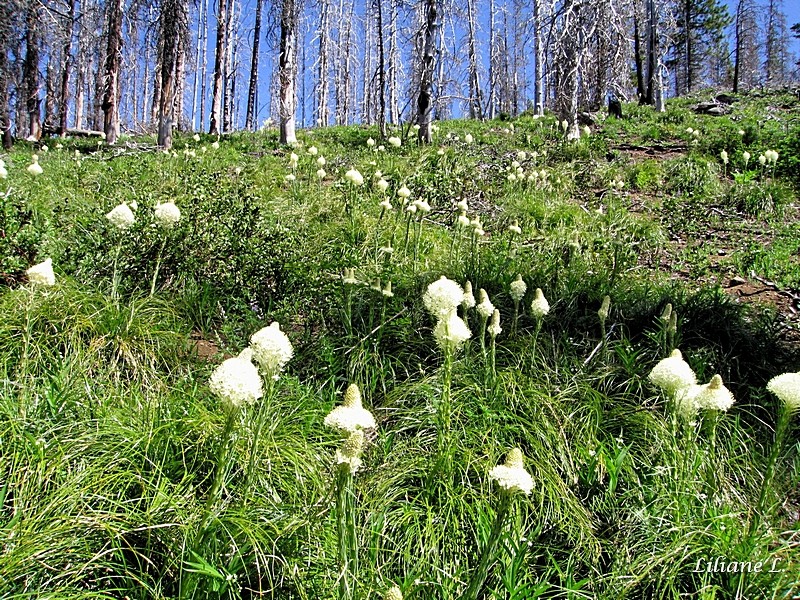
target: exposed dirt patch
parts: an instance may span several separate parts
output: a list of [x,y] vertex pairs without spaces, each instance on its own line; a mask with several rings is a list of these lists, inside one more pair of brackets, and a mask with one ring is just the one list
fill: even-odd
[[220,355],[220,349],[214,342],[204,339],[200,333],[196,332],[190,336],[190,353],[195,354],[200,360],[211,361]]

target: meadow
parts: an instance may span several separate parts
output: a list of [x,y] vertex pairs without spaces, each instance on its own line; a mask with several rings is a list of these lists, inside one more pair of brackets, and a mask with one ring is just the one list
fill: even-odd
[[555,117],[438,122],[433,145],[419,146],[410,126],[381,141],[375,126],[301,130],[297,147],[280,146],[276,130],[223,136],[179,134],[174,151],[163,153],[150,138],[122,138],[113,148],[88,138],[21,143],[2,157],[0,196],[0,597],[65,599],[268,598],[286,599],[789,598],[800,596],[800,333],[796,307],[800,279],[800,102],[795,95],[740,95],[727,116],[697,116],[691,98],[673,99],[664,113],[626,104],[622,121],[599,114],[579,139],[568,139]]

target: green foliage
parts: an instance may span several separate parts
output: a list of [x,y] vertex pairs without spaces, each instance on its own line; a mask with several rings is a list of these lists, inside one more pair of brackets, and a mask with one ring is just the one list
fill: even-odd
[[[0,341],[0,596],[64,598],[336,598],[342,578],[336,522],[348,533],[348,580],[354,598],[374,600],[396,583],[410,599],[460,598],[473,580],[476,597],[788,597],[799,591],[791,536],[799,474],[796,444],[783,449],[762,503],[759,489],[771,456],[776,403],[763,386],[776,373],[797,369],[798,350],[781,342],[782,322],[774,312],[743,306],[703,279],[717,267],[711,227],[730,232],[743,222],[770,239],[737,237],[724,266],[745,274],[752,270],[790,288],[800,285],[791,165],[791,135],[779,146],[781,124],[759,118],[763,110],[748,103],[734,119],[700,117],[679,99],[663,114],[646,107],[625,106],[630,119],[602,121],[589,137],[567,142],[553,118],[441,123],[432,147],[418,146],[403,129],[401,148],[384,147],[375,128],[341,127],[303,131],[296,149],[279,147],[275,131],[235,134],[221,140],[180,138],[174,156],[144,149],[113,151],[82,141],[42,156],[43,174],[35,179],[23,172],[32,151],[21,146],[8,157],[10,192],[2,204]],[[242,352],[254,332],[277,319],[294,344],[294,357],[264,399],[231,414],[209,390],[209,376],[221,359]],[[434,343],[434,322],[420,300],[428,284],[443,275],[486,291],[500,315],[502,331],[484,356],[475,309],[466,314],[473,338],[447,360]],[[737,400],[728,414],[680,421],[646,376],[671,347],[678,345],[703,384],[718,372]],[[338,437],[322,424],[350,382],[358,383],[379,427],[368,433],[361,467],[336,499]],[[520,448],[534,483],[530,496],[518,494],[498,522],[501,492],[487,475],[513,448]],[[694,568],[718,556],[731,560],[776,560],[786,570],[733,576]],[[23,271],[45,257],[52,257],[58,283],[52,288],[29,285]],[[104,216],[119,202],[136,202],[136,224],[121,233]],[[184,216],[173,230],[156,226],[153,207],[174,200]],[[670,146],[672,160],[625,150],[626,144]],[[529,309],[537,286],[550,302],[550,314],[536,320]],[[781,153],[774,170],[757,165],[758,153],[772,147]],[[509,288],[519,273],[527,284],[526,295],[516,307]],[[456,227],[460,200],[480,223]],[[658,318],[668,302],[677,316],[674,333]],[[299,155],[295,183],[285,181],[292,150]],[[359,188],[342,179],[352,166],[365,176]],[[612,301],[602,327],[597,312],[606,293]],[[390,184],[384,195],[372,182],[377,170]],[[318,182],[316,157],[325,156],[327,177]],[[703,132],[687,151],[687,126]],[[405,206],[396,193],[404,183],[412,192]],[[153,295],[150,286],[158,257],[162,263]],[[727,169],[718,158],[721,148],[731,155]]]

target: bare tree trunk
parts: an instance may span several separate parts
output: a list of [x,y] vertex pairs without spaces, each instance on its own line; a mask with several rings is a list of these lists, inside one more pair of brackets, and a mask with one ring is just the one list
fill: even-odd
[[418,133],[418,140],[423,143],[430,143],[432,135],[431,128],[432,111],[433,107],[432,98],[432,83],[435,64],[435,44],[437,24],[437,0],[424,0],[425,16],[423,34],[424,40],[419,93],[417,104],[417,123],[420,127]]
[[63,55],[60,91],[59,112],[59,134],[64,136],[68,127],[68,109],[70,93],[69,92],[69,83],[72,60],[71,52],[73,32],[75,20],[75,0],[69,0],[64,44],[62,51]]
[[444,120],[446,117],[446,108],[444,105],[444,92],[446,85],[444,68],[445,42],[444,38],[445,28],[443,20],[439,27],[439,38],[437,52],[439,58],[437,71],[436,82],[439,96],[433,106],[435,118],[437,120]]
[[295,5],[295,0],[283,0],[280,21],[279,74],[280,90],[280,104],[279,108],[280,124],[280,143],[285,144],[293,144],[297,142],[295,131],[295,112],[296,108],[295,95],[295,41],[297,26],[297,17]]
[[535,62],[534,69],[534,94],[535,114],[540,116],[543,115],[544,102],[543,75],[543,66],[544,58],[541,39],[542,32],[541,21],[541,9],[540,4],[542,0],[533,0],[533,28],[534,58]]
[[208,53],[207,49],[208,31],[208,22],[209,4],[210,0],[205,0],[206,8],[203,26],[204,35],[203,41],[201,73],[200,96],[200,110],[199,121],[197,129],[202,130],[204,126],[206,102],[207,100],[206,88],[207,84],[207,77]]
[[399,80],[401,76],[400,69],[398,38],[398,33],[397,0],[390,0],[390,38],[389,61],[389,101],[390,121],[394,124],[398,124],[400,120],[399,99],[398,101],[399,87]]
[[179,40],[187,35],[186,8],[183,0],[163,0],[161,8],[161,31],[160,36],[162,40],[161,73],[161,87],[158,120],[158,144],[168,150],[172,145],[172,132],[175,108],[177,65],[179,57]]
[[222,132],[228,132],[232,130],[232,119],[234,96],[233,92],[235,88],[234,49],[235,43],[234,36],[235,0],[229,0],[229,4],[227,8],[228,20],[226,34],[226,50],[224,66],[223,85],[223,107]]
[[39,34],[38,30],[40,25],[38,2],[30,2],[26,16],[26,52],[23,67],[23,84],[25,104],[25,109],[27,113],[27,131],[30,139],[38,140],[41,136],[41,120],[39,90],[40,86],[39,75]]
[[255,18],[253,43],[248,95],[245,125],[246,129],[251,130],[255,130],[255,121],[256,99],[258,80],[259,49],[261,33],[261,20],[263,0],[257,0]]
[[646,0],[648,15],[647,19],[648,25],[647,48],[647,80],[645,100],[646,104],[655,105],[656,103],[655,95],[658,82],[657,76],[660,69],[658,58],[658,19],[655,7],[655,0]]
[[362,112],[361,119],[364,124],[371,125],[374,113],[373,108],[373,95],[370,93],[371,83],[374,78],[372,63],[373,55],[373,36],[369,12],[372,6],[368,4],[365,8],[364,23],[364,56],[362,64]]
[[179,131],[185,131],[184,104],[186,78],[185,74],[186,68],[186,41],[188,38],[188,31],[186,35],[178,35],[176,42],[175,78],[174,85],[175,89],[174,100],[174,113],[175,125]]
[[[201,56],[205,47],[206,40],[205,36],[207,32],[206,25],[206,12],[207,0],[200,0],[196,34],[196,49],[194,65],[194,76],[192,96],[192,106],[191,111],[192,127],[193,131],[198,129],[197,118],[198,94],[200,86],[200,79],[205,77],[204,67],[201,67]],[[202,120],[199,127],[202,128]]]
[[496,56],[495,39],[496,34],[495,29],[495,0],[490,0],[489,5],[489,35],[488,39],[489,47],[489,91],[488,112],[489,118],[493,119],[496,114],[496,96],[497,92],[496,87],[496,64],[497,60]]
[[220,121],[222,117],[222,100],[224,88],[224,64],[227,43],[226,36],[229,17],[227,13],[227,0],[218,0],[217,17],[217,33],[215,55],[215,65],[213,78],[212,106],[211,110],[209,130],[210,134],[220,134]]
[[106,142],[111,145],[115,144],[118,134],[116,123],[116,113],[118,109],[118,101],[117,94],[122,45],[122,37],[121,32],[123,13],[123,0],[113,0],[109,6],[108,35],[105,66],[105,82],[102,108],[104,116],[103,123],[103,130],[106,136]]
[[644,69],[642,57],[641,38],[639,23],[639,15],[638,6],[634,6],[633,13],[634,56],[637,88],[637,98],[640,105],[647,103],[647,96],[644,81]]
[[329,123],[329,84],[328,79],[330,67],[330,34],[331,26],[330,17],[331,5],[330,0],[320,0],[319,7],[320,12],[318,33],[319,37],[318,52],[316,100],[316,110],[315,121],[317,126],[326,127]]
[[[476,42],[476,27],[474,5],[475,0],[467,0],[468,42],[469,80],[470,104],[470,118],[475,119],[483,119],[483,105],[482,94],[480,86]],[[534,0],[535,3],[539,0]]]
[[386,128],[386,83],[385,62],[384,39],[382,5],[382,0],[375,0],[376,9],[378,44],[378,85],[379,91],[378,95],[379,107],[379,112],[378,116],[379,122],[379,126],[382,138],[386,138],[387,133]]
[[7,150],[11,148],[13,140],[11,133],[10,105],[9,86],[9,75],[10,71],[6,44],[10,40],[12,28],[11,23],[11,6],[6,1],[0,4],[0,137],[2,137],[2,147]]

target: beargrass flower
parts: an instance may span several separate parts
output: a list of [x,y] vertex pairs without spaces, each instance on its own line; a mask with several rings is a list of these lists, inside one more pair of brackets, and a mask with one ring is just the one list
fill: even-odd
[[106,218],[116,227],[121,230],[127,230],[135,223],[135,217],[131,209],[126,203],[122,203],[106,214]]
[[491,321],[487,329],[491,337],[494,338],[499,335],[502,331],[500,324],[500,314],[498,309],[494,309],[492,316]]
[[6,179],[8,175],[8,172],[5,165],[4,161],[0,158],[0,179]]
[[670,396],[675,397],[681,392],[686,390],[696,383],[696,376],[689,365],[683,359],[680,350],[676,349],[666,358],[661,360],[651,371],[648,378],[652,383],[664,391]]
[[466,310],[473,308],[477,304],[473,292],[473,288],[471,282],[467,281],[464,286],[464,294],[461,306]]
[[758,159],[759,163],[763,166],[766,164],[767,160],[766,156],[763,154],[761,154]]
[[355,276],[355,269],[351,267],[346,267],[344,270],[343,279],[343,283],[350,285],[354,285],[358,284],[358,280]]
[[389,182],[382,178],[381,178],[375,184],[382,193],[385,193],[389,186]]
[[397,196],[403,199],[404,204],[410,196],[411,195],[411,191],[409,190],[405,184],[403,184],[401,188],[397,191]]
[[509,232],[510,232],[517,235],[521,235],[522,231],[519,225],[517,220],[514,220],[508,227]]
[[423,303],[425,307],[431,314],[435,318],[442,319],[454,312],[464,299],[464,291],[458,283],[443,276],[429,285],[423,296]]
[[374,147],[376,142],[375,141],[372,137],[368,138],[367,143],[366,141],[367,146],[372,147]]
[[536,287],[535,295],[530,307],[532,316],[537,320],[542,318],[548,314],[550,309],[550,306],[541,289]]
[[429,204],[426,200],[420,200],[415,200],[414,204],[421,213],[427,213],[431,211],[431,208]]
[[178,207],[172,202],[167,202],[155,205],[154,215],[157,222],[162,226],[166,228],[170,228],[175,226],[180,221],[181,213]]
[[510,285],[510,295],[512,299],[515,303],[521,301],[525,294],[527,290],[527,286],[522,278],[521,274],[518,274],[516,279]]
[[284,178],[287,182],[292,183],[296,180],[296,176],[294,174],[290,173],[289,172]]
[[293,347],[285,333],[280,330],[279,322],[273,322],[252,335],[250,339],[250,346],[253,351],[253,358],[272,379],[278,379],[278,375],[286,364],[293,356]]
[[320,180],[325,178],[327,174],[325,170],[320,168],[316,171],[316,175],[319,180],[320,178]]
[[52,258],[47,258],[46,260],[31,267],[26,272],[27,277],[28,275],[29,282],[35,285],[47,286],[51,286],[55,284],[55,277],[52,266]]
[[491,317],[495,309],[494,305],[491,302],[486,291],[482,287],[479,291],[479,302],[477,305],[476,309],[478,313],[482,318],[487,319]]
[[724,164],[727,165],[729,160],[728,154],[726,150],[721,150],[720,155],[721,159]]
[[400,589],[397,585],[393,585],[389,590],[387,590],[383,597],[383,600],[403,600],[403,595]]
[[355,384],[350,384],[345,392],[343,404],[336,407],[325,417],[324,422],[326,426],[351,432],[361,429],[372,429],[376,428],[376,422],[374,417],[371,412],[363,407],[362,402],[362,398],[359,387]]
[[408,206],[407,205],[406,211],[410,213],[411,214],[415,214],[417,211],[417,205],[414,203],[413,203]]
[[396,147],[400,147],[402,143],[401,139],[400,138],[395,136],[390,136],[387,141],[391,146]]
[[751,157],[751,155],[748,151],[744,151],[742,156],[746,167]]
[[342,444],[341,448],[336,450],[335,460],[337,465],[347,465],[351,474],[355,474],[361,466],[362,462],[360,456],[363,451],[365,439],[363,430],[359,429],[351,432],[349,436]]
[[43,171],[42,167],[38,164],[38,156],[34,154],[32,157],[32,162],[26,169],[31,175],[35,176],[42,175]]
[[326,164],[326,160],[324,156],[319,156],[316,160],[317,165],[321,167],[324,167]]
[[457,225],[460,227],[465,228],[469,227],[471,223],[469,219],[466,215],[465,211],[461,210],[459,214],[457,221]]
[[195,142],[199,142],[200,140],[200,135],[196,133],[193,135],[193,139]]
[[211,145],[211,147],[215,150],[219,149],[220,147],[219,141],[214,141]]
[[510,493],[520,492],[526,495],[532,491],[533,485],[533,481],[531,476],[524,467],[524,461],[522,453],[519,448],[514,448],[508,454],[504,464],[496,466],[490,470],[489,475],[490,479],[496,481],[499,486]]
[[464,137],[464,141],[468,144],[472,144],[474,140],[472,135],[469,133],[467,133]]
[[246,355],[234,357],[226,360],[215,369],[209,381],[209,389],[217,396],[227,404],[229,408],[238,408],[246,404],[252,404],[263,395],[262,381],[257,369]]
[[707,385],[693,385],[685,390],[685,396],[681,398],[680,403],[687,402],[695,405],[697,408],[709,410],[727,411],[733,404],[735,400],[733,395],[724,385],[720,376],[721,375],[715,374]]
[[768,161],[773,163],[773,164],[777,162],[779,155],[777,151],[772,150],[768,150],[764,153]]
[[603,299],[600,309],[598,311],[598,316],[601,321],[605,322],[609,315],[610,311],[611,300],[609,295],[605,295]]
[[299,157],[296,153],[292,152],[290,155],[289,166],[293,169],[297,167],[299,159]]
[[800,411],[800,373],[785,373],[772,378],[767,385],[767,389],[778,397],[783,403],[791,415]]
[[316,156],[318,153],[318,149],[314,146],[310,146],[307,151],[309,155]]
[[463,343],[471,337],[471,332],[466,324],[457,314],[454,308],[451,313],[439,319],[434,329],[434,337],[440,348],[444,351],[456,352],[460,348]]
[[352,168],[345,173],[345,179],[351,183],[356,186],[360,186],[364,184],[364,179],[361,173],[355,168]]

